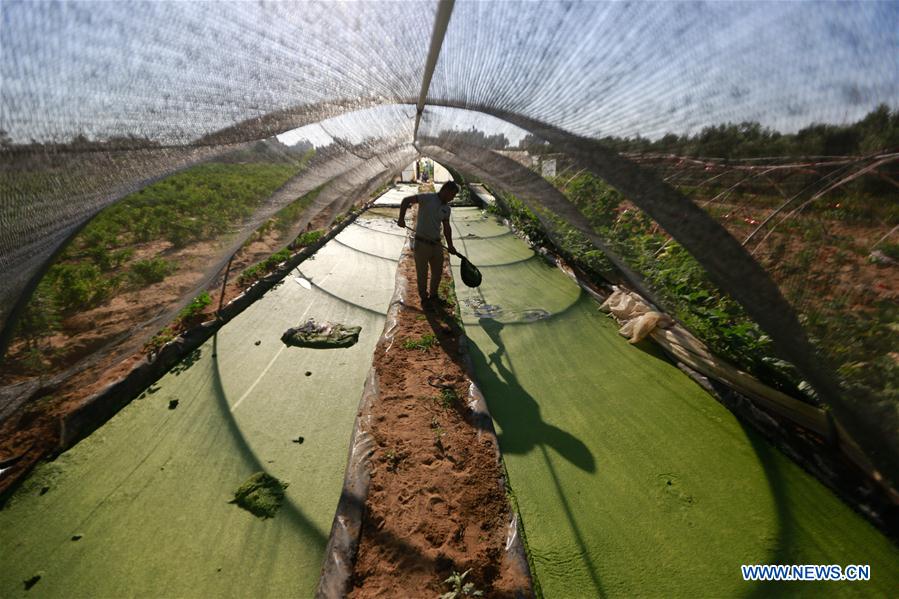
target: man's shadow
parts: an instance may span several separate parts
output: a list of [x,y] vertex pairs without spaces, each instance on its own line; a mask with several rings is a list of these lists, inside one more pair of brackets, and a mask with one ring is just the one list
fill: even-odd
[[508,454],[525,454],[542,445],[549,446],[567,460],[579,468],[591,473],[596,471],[595,459],[589,448],[581,441],[569,433],[542,420],[539,404],[518,382],[516,377],[503,362],[505,347],[500,337],[500,333],[504,326],[501,322],[488,318],[480,318],[479,323],[498,349],[486,357],[479,347],[471,341],[468,346],[478,378],[478,384],[487,399],[491,414],[502,430],[498,437],[502,452]]

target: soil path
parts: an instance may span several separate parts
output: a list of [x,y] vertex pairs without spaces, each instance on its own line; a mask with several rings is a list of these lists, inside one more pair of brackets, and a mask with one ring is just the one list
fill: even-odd
[[372,433],[377,445],[371,460],[371,481],[350,597],[414,597],[437,596],[452,589],[443,581],[454,572],[472,571],[466,580],[490,597],[507,597],[528,586],[526,579],[503,562],[510,513],[494,436],[477,428],[466,402],[470,385],[459,351],[460,328],[455,318],[456,310],[450,270],[446,263],[440,294],[449,301],[438,309],[424,311],[415,290],[414,262],[409,251],[404,253],[399,265],[400,276],[405,277],[409,291],[405,307],[401,307],[392,341],[384,340],[376,348],[374,364],[379,384],[379,399],[372,407]]

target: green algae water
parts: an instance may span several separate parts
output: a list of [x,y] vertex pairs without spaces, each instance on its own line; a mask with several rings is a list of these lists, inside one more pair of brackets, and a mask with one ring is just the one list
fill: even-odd
[[[176,368],[99,430],[54,461],[39,466],[0,513],[0,597],[312,597],[317,586],[324,550],[343,480],[348,440],[375,344],[382,330],[403,238],[353,224],[262,299],[220,330],[181,368]],[[348,349],[322,350],[285,347],[279,338],[286,329],[311,318],[362,325],[358,344]],[[278,510],[267,510],[265,520],[232,503],[236,489],[260,471],[288,484]],[[169,402],[178,399],[177,409],[169,409]],[[25,585],[40,575],[27,592]]]
[[276,514],[282,505],[284,494],[284,489],[288,487],[290,483],[285,483],[260,470],[254,474],[235,491],[234,498],[231,503],[238,505],[260,518],[271,518]]
[[[658,353],[630,345],[617,334],[617,326],[570,279],[508,235],[505,227],[474,209],[453,210],[456,246],[482,269],[484,283],[475,290],[456,285],[477,377],[494,419],[511,487],[520,511],[536,581],[546,598],[599,597],[715,597],[793,595],[811,596],[830,595],[892,596],[899,587],[899,551],[882,534],[804,471],[763,440]],[[871,564],[870,582],[743,582],[741,564]]]

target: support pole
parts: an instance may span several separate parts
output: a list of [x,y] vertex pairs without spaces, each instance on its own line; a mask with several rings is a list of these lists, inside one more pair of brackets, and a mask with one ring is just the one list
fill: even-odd
[[455,0],[440,0],[438,6],[428,54],[423,75],[422,85],[417,105],[413,138],[413,143],[417,141],[419,126],[430,84],[440,53],[447,28],[453,9]]
[[233,253],[227,264],[223,279],[222,287],[221,287],[219,303],[216,313],[217,317],[220,313],[222,309],[225,295],[225,291],[233,259],[235,258]]

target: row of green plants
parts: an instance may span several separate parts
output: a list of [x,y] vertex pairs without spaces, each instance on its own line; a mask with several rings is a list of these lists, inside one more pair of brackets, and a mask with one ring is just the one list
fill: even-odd
[[[310,230],[300,234],[286,247],[270,255],[263,260],[244,269],[238,277],[237,282],[240,287],[248,287],[275,270],[281,264],[287,261],[296,251],[319,242],[327,232],[323,230]],[[200,322],[196,319],[210,303],[208,293],[204,292],[193,300],[179,315],[173,323],[164,328],[145,345],[144,350],[149,353],[157,352],[163,346],[174,339],[183,331]],[[273,228],[283,234],[289,230],[326,186],[322,185],[302,196],[281,210],[255,231],[253,236],[245,242],[244,247],[248,246],[255,239],[261,238]],[[346,213],[339,215],[334,219],[334,225],[339,224],[351,214],[352,208]]]
[[[792,365],[777,357],[771,340],[732,298],[712,284],[702,266],[679,244],[671,239],[644,213],[632,205],[616,190],[591,174],[583,173],[569,180],[555,182],[561,190],[583,213],[593,228],[630,268],[639,273],[664,308],[707,344],[713,352],[734,363],[774,387],[795,396],[815,399]],[[899,306],[886,299],[875,300],[866,306],[851,305],[845,297],[830,297],[822,290],[802,290],[802,298],[792,297],[800,291],[789,287],[784,291],[800,312],[800,318],[811,340],[835,366],[844,390],[863,405],[899,405],[899,365],[895,359],[896,324],[899,320]],[[553,244],[565,257],[597,280],[622,281],[622,276],[601,252],[582,234],[551,213],[541,213],[542,217],[552,223],[553,239],[549,239],[537,215],[511,194],[500,194],[505,215],[535,244]],[[791,268],[808,270],[814,251],[795,252],[773,276],[789,276]],[[817,237],[806,240],[816,225],[813,221],[797,221],[799,230],[791,232],[807,242],[824,243]],[[837,254],[860,253],[850,242],[844,249],[837,248]],[[879,247],[895,252],[888,243]],[[838,245],[843,242],[836,237],[830,240]]]
[[261,239],[274,230],[281,236],[286,235],[296,224],[301,216],[320,194],[326,185],[324,184],[298,198],[280,210],[256,230],[247,243],[248,244],[257,239]]
[[103,212],[86,227],[73,249],[88,251],[130,246],[138,243],[165,240],[177,248],[229,232],[235,224],[250,216],[262,200],[269,196],[297,172],[296,164],[288,163],[267,164],[263,163],[237,164],[210,163],[197,166],[162,180],[126,197]]
[[[305,166],[308,156],[301,160],[287,160],[271,163],[206,163],[182,171],[129,195],[100,213],[78,234],[50,267],[34,292],[17,325],[17,339],[23,342],[31,365],[41,364],[48,350],[41,341],[58,332],[66,333],[65,320],[74,314],[100,306],[118,294],[138,290],[162,281],[178,270],[178,264],[165,256],[168,251],[221,236],[234,230],[268,197]],[[315,198],[316,190],[278,213],[273,220],[278,229],[290,227],[285,221],[296,218]],[[152,243],[161,243],[154,256],[135,259],[136,248],[143,244],[153,250]]]
[[287,260],[291,254],[290,250],[285,248],[273,254],[264,260],[245,269],[238,277],[238,283],[241,287],[245,287],[260,279],[275,268],[279,264]]
[[[79,312],[100,306],[118,293],[137,290],[161,281],[177,269],[176,263],[160,257],[137,260],[124,264],[133,253],[130,249],[104,255],[104,260],[97,260],[90,256],[75,258],[65,256],[50,267],[36,289],[17,324],[17,337],[26,340],[30,347],[35,347],[41,339],[63,329],[63,319]],[[111,255],[113,260],[105,260]]]
[[165,327],[148,341],[144,347],[144,351],[151,354],[157,353],[162,347],[174,339],[182,332],[200,323],[204,318],[206,309],[212,304],[212,298],[206,290],[198,295],[186,306],[180,311],[174,321]]
[[[323,230],[310,230],[300,234],[286,247],[270,255],[263,260],[244,269],[238,277],[238,286],[247,287],[274,271],[278,266],[289,259],[296,251],[319,242],[327,232]],[[167,343],[175,339],[181,332],[199,323],[205,309],[211,302],[208,293],[204,291],[187,306],[170,325],[165,327],[144,346],[144,351],[151,354],[157,352]],[[326,186],[322,185],[302,196],[278,212],[254,232],[253,236],[245,242],[244,247],[248,246],[253,240],[262,238],[268,232],[274,229],[283,235],[291,229],[302,214]],[[334,221],[335,226],[346,219],[352,210],[337,216]]]
[[323,230],[312,230],[300,234],[289,246],[271,255],[266,259],[247,268],[242,271],[238,278],[238,285],[245,288],[275,270],[276,267],[290,258],[293,252],[318,242],[325,233]]
[[[212,302],[211,297],[207,291],[203,291],[181,310],[175,320],[160,331],[144,346],[144,350],[149,353],[155,353],[185,330],[200,323],[204,317],[206,309]],[[238,278],[239,285],[247,286],[260,279],[273,270],[280,264],[289,259],[292,254],[291,249],[285,248],[273,254],[264,260],[244,270]],[[297,237],[293,245],[299,248],[314,244],[325,234],[320,230],[306,232]]]
[[[639,273],[665,309],[708,345],[713,352],[738,365],[775,387],[792,394],[799,393],[800,380],[792,367],[775,356],[771,341],[748,316],[739,304],[712,284],[701,265],[685,250],[656,227],[648,216],[628,204],[619,192],[591,174],[585,173],[567,181],[561,190],[582,212],[595,230],[629,267]],[[595,281],[623,282],[625,278],[599,249],[583,234],[548,212],[540,214],[553,225],[552,240],[537,215],[513,194],[499,193],[500,206],[494,210],[500,212],[534,244],[555,246],[565,259],[579,267]]]
[[[265,259],[243,270],[238,277],[238,285],[246,287],[275,270],[278,265],[288,260],[295,250],[317,243],[326,232],[322,230],[311,230],[299,234],[288,247],[272,254]],[[158,352],[165,344],[175,339],[181,332],[199,323],[203,316],[205,310],[211,303],[211,298],[205,290],[179,313],[174,322],[164,328],[145,345],[144,351],[148,353]],[[324,188],[323,185],[302,196],[281,210],[254,232],[254,234],[244,245],[249,245],[253,239],[261,238],[269,231],[273,229],[284,235],[289,230]]]

